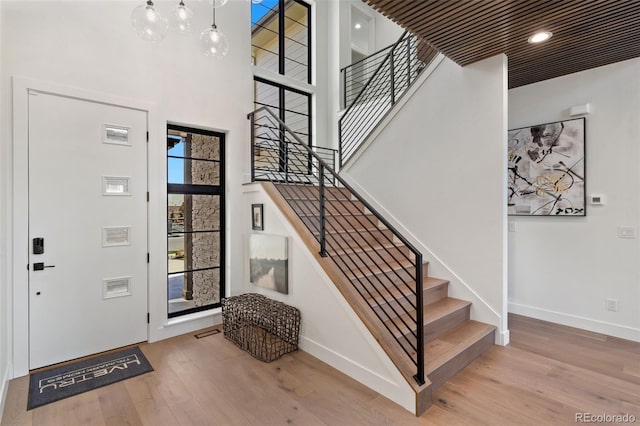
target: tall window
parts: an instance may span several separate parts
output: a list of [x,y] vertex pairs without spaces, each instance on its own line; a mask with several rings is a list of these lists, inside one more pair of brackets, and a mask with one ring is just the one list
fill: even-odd
[[263,0],[252,5],[252,59],[255,66],[311,84],[311,31],[310,6],[302,1],[298,0]]
[[302,141],[311,146],[311,96],[307,93],[257,77],[255,77],[254,98],[254,107],[257,109],[263,106],[269,107]]
[[221,299],[224,295],[224,210],[224,134],[208,131],[172,125],[167,126],[167,192],[168,290],[168,316],[172,317],[200,311],[220,306]]

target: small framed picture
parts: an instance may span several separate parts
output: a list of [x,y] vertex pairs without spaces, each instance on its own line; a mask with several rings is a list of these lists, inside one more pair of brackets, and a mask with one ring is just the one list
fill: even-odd
[[263,210],[263,204],[252,204],[251,208],[252,216],[252,229],[255,230],[260,230],[260,231],[264,229]]

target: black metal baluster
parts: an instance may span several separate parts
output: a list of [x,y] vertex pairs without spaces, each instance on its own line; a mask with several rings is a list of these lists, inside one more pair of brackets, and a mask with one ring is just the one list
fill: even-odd
[[343,108],[347,109],[347,69],[349,68],[345,68],[342,70],[343,74]]
[[319,173],[319,178],[320,182],[319,187],[320,229],[320,254],[323,258],[327,256],[326,247],[326,233],[325,202],[325,198],[324,165],[320,162]]
[[424,372],[424,343],[423,292],[423,274],[422,270],[423,266],[422,261],[422,255],[419,253],[416,254],[416,307],[417,343],[417,351],[416,355],[417,373],[415,377],[418,384],[421,385],[425,383]]
[[411,84],[411,43],[412,37],[408,37],[407,40],[407,89]]
[[251,113],[247,116],[250,120],[251,126],[251,131],[250,129],[251,134],[250,139],[251,137],[251,181],[254,182],[255,180],[255,113]]

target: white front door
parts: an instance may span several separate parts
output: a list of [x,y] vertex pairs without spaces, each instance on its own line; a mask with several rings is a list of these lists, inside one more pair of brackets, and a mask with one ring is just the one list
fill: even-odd
[[38,92],[29,91],[29,319],[30,369],[36,368],[147,340],[147,114],[143,111]]

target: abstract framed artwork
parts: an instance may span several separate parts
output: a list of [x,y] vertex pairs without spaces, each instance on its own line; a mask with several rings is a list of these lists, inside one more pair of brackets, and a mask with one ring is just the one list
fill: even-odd
[[585,175],[585,118],[568,120],[531,126],[508,131],[508,215],[543,216],[586,216]]
[[283,236],[251,233],[249,237],[250,282],[255,285],[285,294],[288,294],[288,250],[287,237]]

